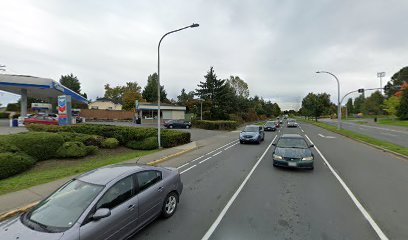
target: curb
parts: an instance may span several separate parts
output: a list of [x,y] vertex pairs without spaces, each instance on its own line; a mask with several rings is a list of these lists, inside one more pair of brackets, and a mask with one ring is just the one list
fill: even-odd
[[353,140],[370,146],[383,151],[386,152],[390,153],[397,156],[405,159],[408,160],[408,156],[401,154],[385,148],[369,143],[358,139],[353,138],[349,136],[345,135],[341,133],[335,132],[330,130],[311,123],[303,122],[323,129],[345,137]]
[[[25,212],[40,202],[41,201],[36,201],[19,208],[6,212],[0,215],[0,221],[2,221],[12,217],[20,213]],[[196,146],[191,148],[183,150],[179,152],[163,157],[157,160],[152,161],[147,163],[147,165],[154,166],[160,163],[170,159],[174,157],[176,157],[193,150],[199,147]]]

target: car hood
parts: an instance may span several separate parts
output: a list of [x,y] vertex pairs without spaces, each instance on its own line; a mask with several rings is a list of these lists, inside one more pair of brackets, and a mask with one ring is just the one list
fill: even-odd
[[312,156],[312,153],[310,149],[290,148],[282,148],[276,147],[274,154],[281,156],[285,158],[300,158]]
[[64,233],[52,233],[36,231],[29,228],[22,223],[19,216],[0,222],[0,235],[2,240],[28,240],[32,239],[51,240],[60,240]]

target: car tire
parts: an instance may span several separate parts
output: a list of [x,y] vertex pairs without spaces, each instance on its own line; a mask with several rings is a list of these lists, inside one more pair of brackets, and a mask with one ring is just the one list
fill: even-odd
[[244,142],[240,140],[240,144],[244,144]]
[[162,215],[164,218],[168,218],[172,216],[175,212],[177,208],[179,199],[178,196],[179,195],[175,192],[171,192],[166,196],[162,209]]
[[188,125],[187,124],[185,128],[188,129],[191,127]]
[[172,129],[174,127],[171,125],[170,124],[168,128]]
[[256,143],[259,144],[261,143],[261,139],[259,138]]

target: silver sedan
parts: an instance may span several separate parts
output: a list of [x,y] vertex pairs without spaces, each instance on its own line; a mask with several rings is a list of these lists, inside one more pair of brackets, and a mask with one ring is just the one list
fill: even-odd
[[160,216],[167,218],[172,216],[176,210],[183,187],[178,169],[158,167],[119,164],[108,166],[91,171],[69,181],[48,197],[42,201],[31,210],[21,215],[0,223],[0,235],[2,240],[13,239],[39,239],[43,240],[54,239],[69,240],[100,239],[124,239],[130,236]]

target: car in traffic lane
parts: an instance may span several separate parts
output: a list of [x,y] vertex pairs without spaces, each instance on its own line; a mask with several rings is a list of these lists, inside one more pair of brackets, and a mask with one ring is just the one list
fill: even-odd
[[171,129],[174,128],[184,128],[188,129],[191,128],[192,125],[190,121],[188,121],[181,119],[177,119],[179,120],[169,120],[164,123],[164,127]]
[[264,140],[265,135],[264,130],[262,126],[252,125],[247,125],[240,133],[239,139],[241,144],[246,143],[255,143],[260,144],[260,142]]
[[309,145],[306,141],[301,135],[297,134],[283,134],[278,138],[277,143],[272,143],[275,148],[272,154],[273,166],[300,168],[314,169],[314,156],[311,150],[312,147],[314,147],[313,144]]
[[176,210],[183,187],[178,169],[160,167],[142,166],[131,164],[117,164],[104,167],[91,171],[73,179],[65,184],[26,213],[0,223],[0,235],[2,240],[29,239],[39,239],[43,240],[54,239],[68,240],[105,239],[124,239],[130,236],[151,222],[160,215],[166,218],[171,217]]
[[287,120],[287,126],[288,128],[293,127],[298,127],[298,122],[297,124],[296,120],[292,119],[288,119],[290,120]]
[[263,128],[264,126],[264,131],[276,131],[276,126],[274,122],[272,121],[268,121],[264,124]]

